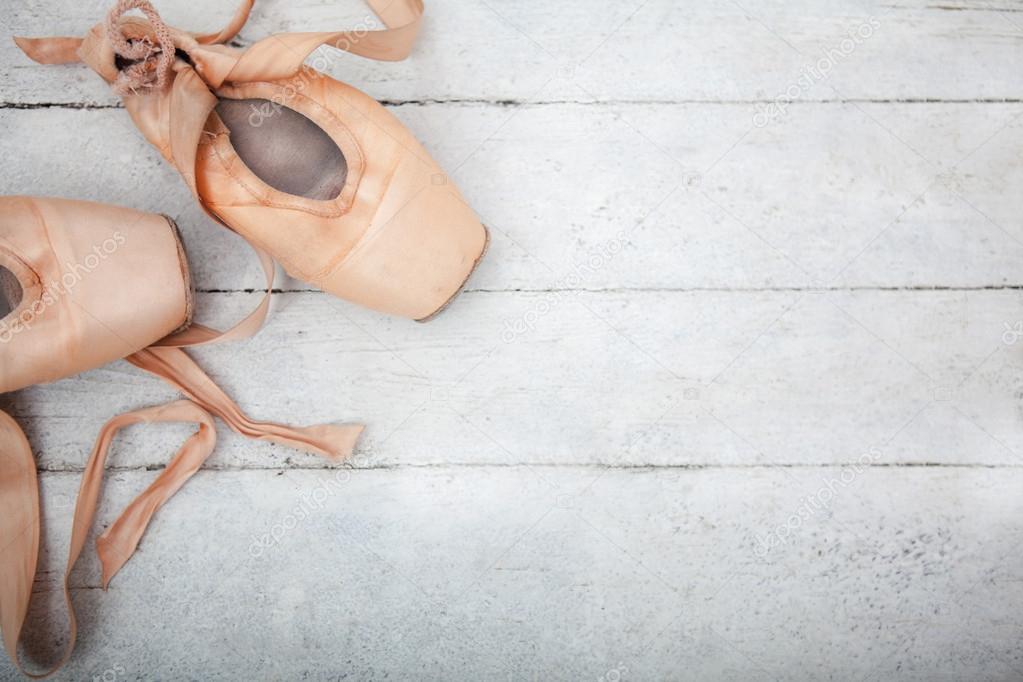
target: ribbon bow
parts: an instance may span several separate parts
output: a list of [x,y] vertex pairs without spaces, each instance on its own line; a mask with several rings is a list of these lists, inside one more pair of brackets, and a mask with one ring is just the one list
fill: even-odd
[[[94,27],[85,38],[61,37],[35,38],[16,37],[15,41],[25,54],[38,63],[51,64],[86,63],[113,85],[115,91],[124,96],[161,90],[173,79],[172,74],[184,60],[177,60],[177,53],[182,52],[208,87],[216,88],[227,82],[282,79],[297,73],[310,53],[323,44],[364,57],[384,61],[399,61],[408,56],[419,32],[423,13],[423,0],[365,0],[382,22],[382,28],[374,28],[372,19],[366,27],[346,31],[279,34],[261,40],[242,50],[225,47],[225,43],[235,37],[248,20],[255,0],[243,0],[228,25],[219,32],[207,34],[193,34],[168,26],[160,17],[148,0],[118,0],[103,22]],[[134,9],[141,10],[147,19],[124,15]]]

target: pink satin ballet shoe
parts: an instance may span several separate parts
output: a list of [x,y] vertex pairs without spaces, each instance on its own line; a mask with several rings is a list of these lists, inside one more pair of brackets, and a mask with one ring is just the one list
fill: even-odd
[[[64,586],[71,624],[70,641],[61,660],[43,676],[51,675],[69,659],[78,630],[67,579],[88,537],[101,488],[104,464],[112,437],[126,425],[142,422],[184,421],[199,427],[154,481],[96,541],[104,587],[132,555],[152,516],[199,468],[212,451],[216,438],[213,415],[246,437],[273,441],[340,461],[349,456],[362,427],[357,425],[288,426],[250,420],[178,346],[207,343],[244,335],[258,328],[266,309],[262,307],[227,333],[191,324],[192,294],[187,261],[173,221],[163,216],[89,202],[25,197],[2,197],[0,207],[0,394],[63,378],[122,358],[170,382],[189,399],[121,415],[104,425],[86,466],[75,511]],[[0,625],[7,654],[24,673],[16,650],[32,591],[39,545],[39,501],[35,461],[28,441],[14,419],[0,411]]]
[[[485,253],[488,233],[451,181],[405,126],[370,96],[303,63],[322,44],[383,61],[404,59],[418,34],[423,11],[422,0],[368,0],[386,27],[382,30],[283,34],[260,40],[242,51],[224,46],[244,25],[254,0],[244,0],[230,25],[215,35],[194,35],[166,26],[148,1],[120,0],[103,23],[93,28],[84,38],[16,39],[23,52],[41,63],[85,62],[116,88],[138,129],[183,176],[202,207],[213,217],[280,262],[289,274],[342,298],[379,311],[424,321],[442,310],[460,290]],[[121,16],[132,8],[142,10],[146,19]]]

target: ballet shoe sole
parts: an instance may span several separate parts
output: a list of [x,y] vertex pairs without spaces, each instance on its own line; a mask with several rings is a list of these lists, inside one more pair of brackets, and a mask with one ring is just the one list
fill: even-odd
[[165,214],[158,214],[169,223],[175,240],[185,287],[185,301],[186,307],[184,323],[176,330],[172,334],[180,333],[192,325],[195,306],[195,290],[191,275],[187,253],[180,230],[176,222],[169,216]]

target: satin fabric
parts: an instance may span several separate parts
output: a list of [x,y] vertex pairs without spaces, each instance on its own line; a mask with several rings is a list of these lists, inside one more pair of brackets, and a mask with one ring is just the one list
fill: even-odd
[[259,328],[259,310],[227,333],[190,325],[192,305],[188,265],[174,224],[166,217],[90,202],[27,197],[0,197],[0,265],[10,271],[22,289],[21,301],[0,323],[0,393],[66,377],[124,357],[131,363],[166,380],[189,399],[116,416],[101,431],[82,477],[64,580],[71,635],[63,656],[53,668],[40,674],[27,674],[17,657],[17,645],[29,604],[39,546],[39,501],[35,461],[24,433],[10,416],[0,411],[0,629],[9,658],[29,677],[45,677],[55,672],[69,659],[78,629],[67,580],[88,536],[101,489],[105,460],[111,441],[120,429],[135,423],[188,422],[198,427],[152,484],[132,502],[96,541],[104,589],[132,554],[155,512],[201,467],[215,445],[214,415],[245,437],[275,442],[342,462],[350,454],[363,427],[349,423],[296,427],[251,420],[179,346],[191,339],[200,344],[234,338]]
[[[256,310],[227,332],[187,324],[191,305],[186,295],[151,306],[152,328],[123,323],[117,341],[95,342],[99,331],[73,336],[84,324],[69,306],[47,311],[63,320],[52,331],[77,360],[64,364],[31,343],[0,359],[0,392],[69,375],[120,357],[170,382],[190,399],[119,416],[103,427],[82,479],[65,576],[65,589],[72,635],[62,658],[51,670],[30,677],[46,677],[62,667],[70,655],[78,631],[66,579],[83,549],[98,501],[107,450],[117,430],[138,422],[185,421],[198,427],[159,476],[97,541],[104,587],[128,559],[157,509],[200,467],[215,445],[214,415],[245,436],[286,444],[340,461],[349,455],[362,428],[358,425],[324,425],[299,428],[250,420],[180,348],[242,338],[256,332],[268,314],[276,256],[288,272],[337,295],[379,310],[420,320],[435,313],[455,295],[486,249],[487,233],[459,193],[410,133],[375,101],[355,89],[303,67],[304,59],[322,43],[374,59],[396,60],[406,57],[422,24],[422,0],[369,0],[386,26],[385,30],[307,33],[272,36],[241,51],[222,46],[242,28],[254,3],[244,0],[228,26],[214,34],[198,35],[172,30],[176,47],[189,56],[174,63],[172,79],[164,91],[125,96],[125,107],[145,136],[179,171],[200,204],[213,219],[244,236],[256,250],[267,278],[267,293]],[[304,89],[289,105],[318,122],[340,146],[349,164],[348,183],[337,201],[312,203],[299,197],[277,195],[246,173],[213,111],[220,96],[243,98],[265,87]],[[0,624],[7,653],[19,668],[17,645],[30,598],[39,541],[39,502],[35,466],[29,443],[12,418],[0,412]],[[34,60],[51,64],[84,61],[110,83],[118,79],[114,49],[99,25],[84,38],[15,39]],[[0,263],[15,273],[30,302],[41,291],[45,258],[29,242]],[[148,268],[132,269],[110,279],[108,291],[140,295],[147,290]],[[152,31],[146,21],[125,17],[119,25],[126,38],[147,36]],[[177,281],[169,269],[163,291],[187,291],[187,265]],[[177,251],[153,246],[153,251],[166,266]],[[61,233],[62,221],[52,217],[39,221],[52,233]],[[92,204],[77,211],[95,217],[106,210]],[[49,200],[28,200],[29,208],[53,206]],[[90,298],[96,309],[103,309],[103,298]]]
[[[405,126],[371,97],[304,64],[307,57],[322,44],[369,58],[395,61],[407,57],[422,24],[422,0],[370,0],[385,29],[272,35],[242,50],[222,46],[243,26],[253,2],[245,1],[227,28],[215,35],[197,36],[171,28],[175,47],[188,58],[176,60],[167,89],[124,96],[125,107],[147,140],[179,171],[200,204],[217,221],[240,234],[257,249],[272,256],[292,276],[352,302],[387,313],[422,321],[434,315],[456,295],[484,254],[488,241],[487,231],[452,182]],[[274,106],[288,106],[314,121],[340,148],[349,167],[344,187],[336,199],[318,200],[287,194],[272,187],[251,171],[235,152],[227,129],[214,111],[219,98],[266,100]],[[82,60],[111,84],[118,79],[114,48],[100,24],[81,39],[15,39],[28,56],[45,64]],[[125,37],[153,39],[153,28],[146,20],[124,16],[117,25]]]

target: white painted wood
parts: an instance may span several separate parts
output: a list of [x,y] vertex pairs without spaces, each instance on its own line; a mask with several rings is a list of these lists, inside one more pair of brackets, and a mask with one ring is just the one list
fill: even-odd
[[[856,0],[746,2],[634,0],[599,7],[586,0],[553,3],[542,0],[430,0],[421,40],[410,60],[400,64],[373,63],[346,55],[330,54],[331,72],[380,98],[396,100],[457,99],[692,101],[803,99],[1019,99],[1022,83],[1018,67],[1023,38],[1017,3],[975,1],[956,4],[967,11],[948,11],[948,2]],[[0,102],[113,104],[114,98],[97,77],[83,69],[55,69],[33,65],[7,40],[0,42]],[[373,25],[374,18],[360,2],[260,0],[241,38],[247,43],[275,32],[329,30]],[[112,3],[105,0],[60,3],[49,0],[9,3],[0,17],[5,33],[23,35],[81,35],[101,18]],[[187,0],[162,0],[157,6],[169,23],[190,30],[214,30],[226,23],[236,4],[228,0],[198,7]],[[825,76],[813,76],[800,85],[800,76],[831,53]],[[849,34],[867,36],[852,42]]]
[[[556,673],[560,679],[625,679],[805,680],[816,679],[1018,679],[1023,578],[1018,557],[1023,472],[979,469],[771,469],[623,471],[554,467],[537,474],[523,469],[440,469],[376,471],[201,472],[158,514],[139,551],[103,594],[91,546],[73,580],[82,629],[77,655],[60,679],[91,679],[113,670],[112,679],[171,677],[179,679],[542,679]],[[45,598],[61,599],[57,590],[77,475],[45,474],[47,540],[33,613],[34,636],[63,628],[63,614],[44,617]],[[98,525],[106,524],[154,474],[130,472],[110,476]],[[14,679],[5,660],[0,677]],[[820,507],[801,513],[809,499]]]
[[[345,419],[369,425],[351,469],[326,468],[318,458],[222,433],[210,464],[161,512],[136,557],[103,595],[91,553],[74,579],[84,637],[63,679],[783,679],[1020,680],[1020,532],[1023,208],[1022,14],[1013,0],[796,0],[591,3],[583,0],[430,0],[421,43],[407,63],[385,65],[329,54],[331,72],[383,100],[425,142],[493,231],[492,249],[463,297],[428,326],[387,318],[284,281],[269,325],[252,341],[196,351],[199,362],[253,417],[305,423]],[[111,201],[170,214],[182,227],[199,289],[203,320],[224,325],[254,306],[262,277],[242,242],[202,218],[177,176],[142,140],[103,83],[85,68],[31,65],[6,38],[0,41],[0,191]],[[63,620],[40,617],[57,592],[79,472],[101,423],[117,412],[176,398],[174,391],[121,362],[68,380],[0,397],[29,433],[42,470],[46,538],[28,644],[51,651]],[[99,526],[107,525],[189,434],[185,427],[131,428],[116,443]],[[276,32],[355,26],[367,17],[360,2],[260,0],[242,43]],[[108,0],[30,1],[0,7],[3,34],[79,34],[104,13]],[[211,30],[227,20],[234,4],[159,0],[158,7],[175,26]],[[834,48],[840,51],[825,77],[804,70]],[[849,30],[871,33],[846,52]],[[4,659],[0,679],[17,679]]]
[[[748,105],[541,106],[510,109],[493,105],[400,107],[393,110],[422,138],[493,232],[493,248],[468,286],[479,289],[745,288],[996,286],[1021,284],[1019,265],[1023,260],[1023,195],[1013,189],[1023,183],[1023,105],[959,104],[865,105],[795,105],[766,129],[753,127],[754,108]],[[54,194],[125,204],[174,216],[183,232],[199,288],[233,290],[262,286],[263,278],[254,257],[239,239],[210,222],[195,205],[180,178],[137,133],[123,110],[91,111],[48,109],[0,111],[0,155],[17,161],[0,169],[0,185],[6,193]]]
[[[975,291],[504,293],[469,293],[426,326],[362,311],[325,295],[304,293],[280,295],[271,323],[251,341],[194,351],[202,366],[255,417],[305,423],[359,419],[369,427],[362,442],[363,466],[460,463],[507,465],[518,464],[600,463],[615,465],[829,464],[850,462],[875,448],[877,463],[1023,464],[1023,435],[1019,429],[1020,297],[1017,291]],[[175,392],[122,362],[72,379],[23,391],[0,400],[27,427],[44,468],[80,468],[99,426],[115,413],[174,398]],[[249,442],[225,433],[212,463],[221,467],[321,466],[321,460],[283,448]],[[152,466],[164,463],[188,430],[155,425],[130,431],[116,451],[119,466]],[[256,295],[208,295],[199,317],[220,325],[255,304]]]

